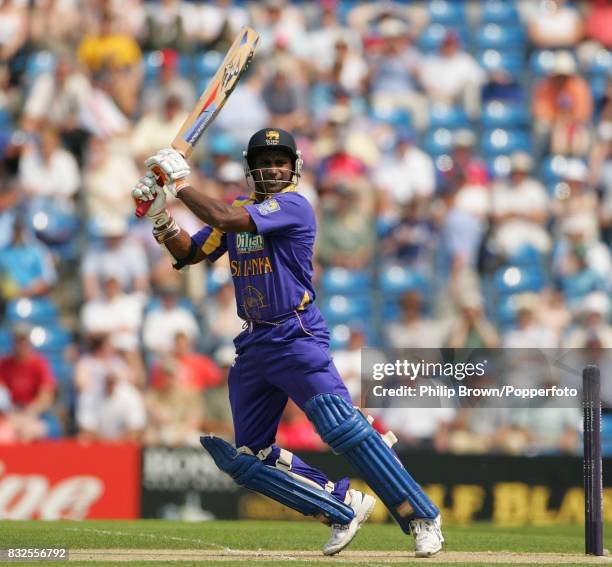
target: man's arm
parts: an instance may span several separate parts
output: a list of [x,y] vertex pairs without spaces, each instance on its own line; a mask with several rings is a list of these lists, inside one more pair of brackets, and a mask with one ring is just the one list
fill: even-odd
[[231,232],[256,232],[256,226],[248,212],[243,207],[234,207],[216,199],[206,196],[191,186],[187,184],[180,186],[177,182],[177,197],[199,218],[209,225],[226,233]]

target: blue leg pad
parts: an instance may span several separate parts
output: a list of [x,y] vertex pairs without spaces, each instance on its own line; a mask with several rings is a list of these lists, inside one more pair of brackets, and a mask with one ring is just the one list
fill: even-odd
[[321,437],[332,449],[335,453],[344,455],[388,508],[405,533],[410,533],[409,521],[414,518],[435,518],[440,512],[405,469],[394,452],[385,442],[381,436],[370,424],[364,415],[337,394],[319,394],[310,399],[305,406],[306,413]]
[[340,524],[344,525],[350,523],[354,516],[353,508],[335,498],[328,492],[314,483],[302,482],[290,474],[277,468],[265,465],[259,458],[251,454],[240,452],[232,445],[221,439],[211,435],[200,437],[201,444],[210,453],[219,469],[230,475],[238,484],[256,492],[263,494],[305,515],[318,517],[327,523]]

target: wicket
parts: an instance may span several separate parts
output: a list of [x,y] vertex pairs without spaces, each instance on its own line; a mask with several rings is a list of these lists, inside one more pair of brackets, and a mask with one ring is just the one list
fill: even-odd
[[601,439],[601,407],[600,384],[600,371],[597,366],[589,365],[583,369],[583,420],[584,464],[583,468],[585,499],[585,554],[600,556],[604,555],[603,544],[602,501],[602,462]]

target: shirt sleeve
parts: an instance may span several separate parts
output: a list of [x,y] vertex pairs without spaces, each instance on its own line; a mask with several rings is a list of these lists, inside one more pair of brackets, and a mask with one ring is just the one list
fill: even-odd
[[258,234],[269,234],[277,232],[285,232],[293,230],[307,229],[313,227],[315,223],[314,212],[311,206],[303,196],[297,193],[284,193],[267,199],[261,203],[247,204],[245,207],[256,226]]
[[56,387],[56,380],[54,376],[49,363],[46,359],[41,357],[39,360],[40,376],[40,388],[46,390],[51,391],[55,391]]
[[214,262],[224,254],[227,250],[227,243],[226,234],[216,228],[207,226],[202,229],[192,236],[192,239],[201,250],[205,253],[208,260]]

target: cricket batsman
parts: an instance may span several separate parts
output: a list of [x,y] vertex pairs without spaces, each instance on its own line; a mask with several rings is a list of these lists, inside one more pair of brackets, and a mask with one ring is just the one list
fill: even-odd
[[[235,432],[235,447],[213,435],[202,436],[201,442],[220,469],[230,475],[240,485],[267,496],[306,515],[314,516],[331,526],[331,536],[323,548],[324,555],[336,555],[350,543],[375,506],[374,497],[351,488],[348,478],[333,482],[326,475],[275,443],[276,430],[289,397],[299,406],[334,453],[344,455],[391,512],[403,531],[415,537],[416,556],[428,557],[440,551],[444,542],[439,511],[403,466],[390,446],[396,440],[391,432],[381,435],[372,427],[367,417],[351,404],[351,398],[329,354],[329,331],[314,301],[312,256],[316,233],[315,215],[310,203],[296,191],[304,163],[290,132],[268,127],[253,134],[243,155],[246,179],[251,195],[238,198],[231,206],[207,196],[189,184],[190,167],[180,153],[172,149],[162,149],[144,162],[149,171],[139,180],[132,193],[136,201],[153,201],[146,214],[152,222],[154,238],[169,252],[176,270],[205,260],[213,262],[228,252],[239,315],[245,322],[244,331],[235,338],[236,358],[229,374],[229,394]],[[207,225],[192,236],[179,227],[166,210],[166,190],[173,194]],[[154,171],[161,172],[165,187],[158,187]]]

